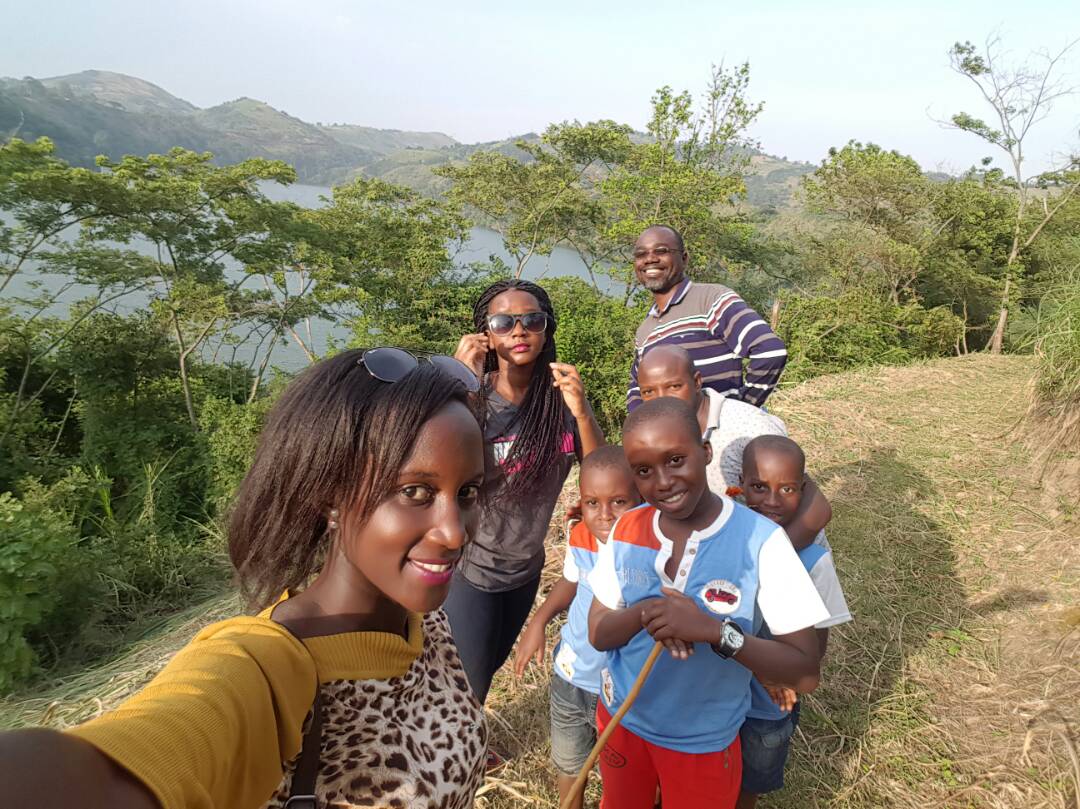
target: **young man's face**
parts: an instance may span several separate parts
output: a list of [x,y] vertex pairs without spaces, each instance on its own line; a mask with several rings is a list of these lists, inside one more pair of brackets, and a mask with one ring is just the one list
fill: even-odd
[[691,373],[680,362],[666,358],[650,361],[647,354],[639,369],[638,380],[641,397],[643,401],[666,396],[682,399],[692,407],[697,407],[702,383],[700,371]]
[[795,516],[801,501],[805,480],[805,476],[798,459],[789,453],[765,450],[758,450],[745,458],[740,479],[747,506],[782,526],[788,525]]
[[669,517],[679,520],[690,518],[708,488],[706,468],[712,457],[711,446],[702,440],[698,431],[676,416],[660,416],[636,428],[624,436],[624,450],[638,489],[644,499]]
[[594,537],[603,541],[607,539],[616,520],[626,511],[640,504],[641,499],[628,469],[615,467],[589,469],[581,475],[580,487],[582,518],[587,528]]

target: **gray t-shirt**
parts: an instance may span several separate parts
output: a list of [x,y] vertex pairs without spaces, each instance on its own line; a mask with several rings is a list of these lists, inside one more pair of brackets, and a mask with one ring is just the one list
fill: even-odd
[[539,576],[545,561],[544,542],[554,508],[563,485],[575,461],[581,454],[581,442],[575,420],[565,407],[560,459],[536,483],[532,490],[510,501],[498,490],[505,476],[503,462],[509,454],[518,428],[518,408],[491,389],[488,393],[485,435],[486,486],[492,494],[470,544],[466,546],[458,572],[472,587],[491,592],[510,590],[525,584]]

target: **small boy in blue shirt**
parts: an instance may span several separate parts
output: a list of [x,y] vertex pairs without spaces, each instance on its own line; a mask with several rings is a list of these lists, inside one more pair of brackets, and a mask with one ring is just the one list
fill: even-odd
[[[545,654],[545,627],[555,616],[568,609],[568,616],[554,653],[555,674],[550,683],[551,755],[558,773],[557,784],[561,806],[596,741],[596,707],[605,655],[592,647],[588,639],[588,616],[593,597],[587,578],[594,566],[599,549],[605,543],[614,524],[621,515],[641,502],[621,446],[604,446],[593,451],[582,461],[579,478],[581,521],[574,524],[569,533],[562,577],[553,587],[524,630],[515,655],[515,671],[520,677],[531,659],[541,662]],[[581,809],[583,794],[579,792],[572,806]]]
[[[754,809],[759,795],[781,789],[784,784],[784,769],[788,755],[791,736],[798,723],[799,707],[796,694],[787,688],[764,687],[756,678],[751,681],[751,706],[740,734],[743,761],[742,786],[736,809]],[[768,435],[754,438],[744,447],[739,481],[748,507],[784,527],[795,517],[802,500],[806,479],[804,453],[795,441],[782,436]],[[828,619],[815,624],[822,658],[826,650],[829,627],[849,622],[851,618],[835,568],[830,550],[822,531],[812,544],[797,553],[830,614]],[[769,627],[762,627],[757,634],[767,635]]]
[[[617,522],[588,579],[595,595],[588,622],[594,648],[611,651],[601,672],[601,698],[597,710],[598,729],[602,729],[625,700],[656,640],[667,648],[601,755],[602,809],[652,809],[658,784],[665,809],[734,808],[741,783],[740,729],[749,710],[751,676],[805,693],[817,687],[820,651],[813,627],[829,615],[782,527],[742,505],[709,490],[705,471],[712,455],[692,410],[681,400],[663,397],[641,404],[625,421],[623,436],[625,453],[638,489],[648,505],[627,512]],[[774,631],[772,640],[753,636],[758,612]]]

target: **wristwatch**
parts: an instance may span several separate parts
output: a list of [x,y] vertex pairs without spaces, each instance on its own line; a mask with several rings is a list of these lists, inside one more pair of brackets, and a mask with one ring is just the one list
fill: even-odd
[[711,644],[712,651],[725,660],[732,658],[742,649],[745,639],[745,633],[738,624],[730,619],[725,619],[722,624],[721,631],[721,641],[717,644]]

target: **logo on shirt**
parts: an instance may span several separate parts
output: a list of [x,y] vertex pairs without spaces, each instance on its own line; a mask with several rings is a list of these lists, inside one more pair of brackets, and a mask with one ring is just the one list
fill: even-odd
[[601,691],[605,704],[609,706],[613,703],[614,697],[614,687],[613,680],[609,671],[606,668],[601,670],[601,678],[602,682]]
[[728,615],[734,613],[738,608],[741,601],[741,592],[735,585],[728,581],[721,579],[717,579],[709,582],[700,592],[700,598],[707,608],[714,613],[720,615]]

